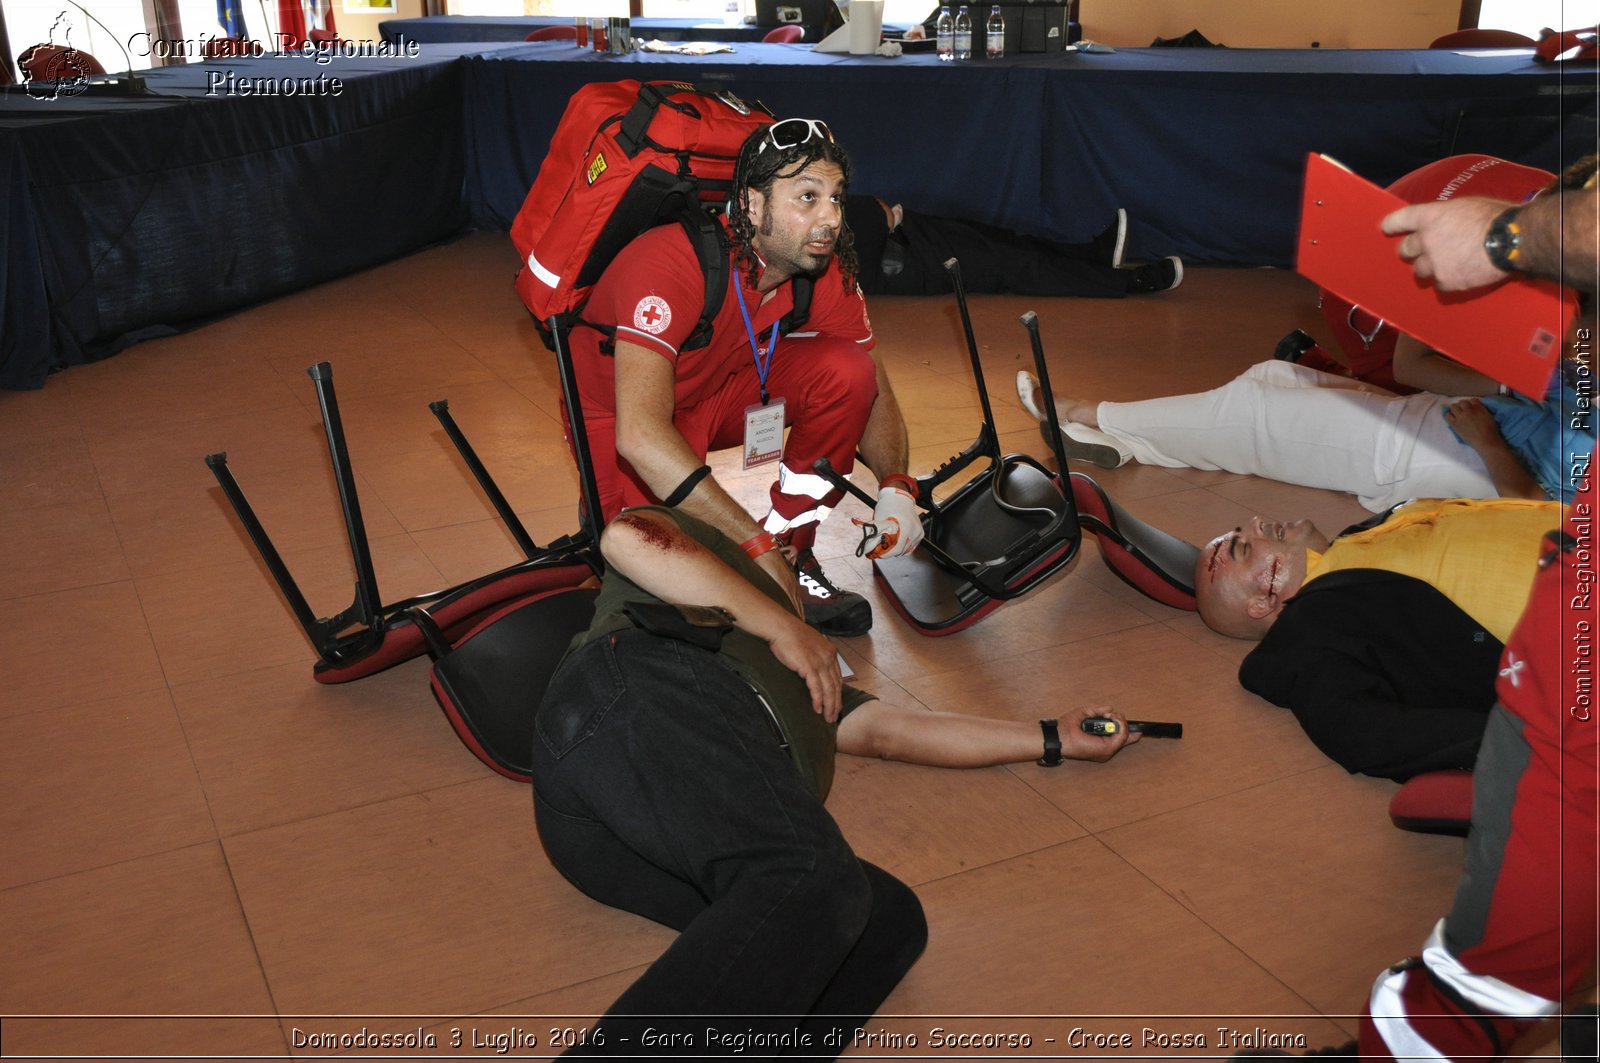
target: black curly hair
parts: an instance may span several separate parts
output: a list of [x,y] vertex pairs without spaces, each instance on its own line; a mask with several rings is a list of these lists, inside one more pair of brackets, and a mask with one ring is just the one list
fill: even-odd
[[[759,281],[760,263],[753,246],[755,228],[749,217],[749,192],[753,189],[768,197],[776,179],[794,177],[815,161],[827,161],[840,167],[843,177],[841,195],[849,189],[851,168],[847,153],[831,136],[810,135],[803,143],[779,149],[770,139],[770,125],[750,135],[742,146],[735,165],[729,215],[730,228],[736,250],[737,267],[746,272],[750,285],[754,286]],[[859,271],[853,236],[844,218],[841,204],[840,226],[834,249],[845,289],[852,292]]]

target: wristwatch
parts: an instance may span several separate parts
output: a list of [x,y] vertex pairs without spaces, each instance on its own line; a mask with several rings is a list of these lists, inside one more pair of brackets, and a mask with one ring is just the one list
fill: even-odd
[[1500,213],[1491,224],[1484,240],[1484,249],[1493,266],[1505,272],[1517,272],[1516,262],[1521,250],[1521,230],[1516,221],[1521,207],[1513,206]]

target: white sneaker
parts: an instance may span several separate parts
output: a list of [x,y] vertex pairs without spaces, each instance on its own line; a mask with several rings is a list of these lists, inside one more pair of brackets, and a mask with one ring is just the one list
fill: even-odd
[[1024,409],[1038,421],[1043,422],[1046,416],[1044,412],[1037,404],[1038,380],[1033,374],[1024,370],[1017,373],[1016,380],[1016,388],[1019,399]]
[[[1097,429],[1058,417],[1063,440],[1063,450],[1069,460],[1085,461],[1106,469],[1116,469],[1132,460],[1132,453],[1113,437]],[[1038,401],[1038,379],[1026,371],[1018,371],[1016,385],[1019,399],[1024,408],[1040,422],[1040,430],[1047,446],[1052,445],[1048,435],[1048,423]]]

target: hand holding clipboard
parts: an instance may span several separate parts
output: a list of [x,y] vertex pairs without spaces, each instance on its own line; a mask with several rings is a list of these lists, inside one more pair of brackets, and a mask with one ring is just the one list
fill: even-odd
[[1491,288],[1449,293],[1414,274],[1411,264],[1399,256],[1403,235],[1386,235],[1379,226],[1384,217],[1408,204],[1395,195],[1359,177],[1324,155],[1310,154],[1307,165],[1296,269],[1309,279],[1378,316],[1429,346],[1530,396],[1542,398],[1550,372],[1561,354],[1561,341],[1576,310],[1576,299],[1555,283],[1516,275]]

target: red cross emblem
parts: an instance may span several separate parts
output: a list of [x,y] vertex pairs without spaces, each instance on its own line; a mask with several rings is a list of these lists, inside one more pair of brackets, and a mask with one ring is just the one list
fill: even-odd
[[640,300],[633,314],[633,323],[636,328],[652,334],[659,334],[670,325],[672,314],[670,306],[661,298],[651,295]]

